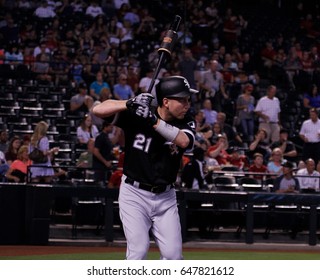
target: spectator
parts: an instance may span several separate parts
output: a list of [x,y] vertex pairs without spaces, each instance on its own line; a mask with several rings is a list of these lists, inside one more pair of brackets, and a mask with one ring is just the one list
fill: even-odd
[[118,161],[116,170],[113,171],[110,177],[108,184],[108,188],[119,188],[121,183],[121,178],[123,174],[123,166],[125,154],[124,152],[121,152],[119,156],[119,160]]
[[267,133],[264,129],[259,129],[256,133],[255,135],[255,139],[250,143],[249,148],[249,155],[252,155],[256,153],[259,153],[263,155],[264,161],[265,163],[268,162],[271,154],[271,151],[267,142],[266,141],[267,137]]
[[306,111],[312,108],[320,109],[320,96],[319,92],[318,87],[316,84],[312,84],[310,88],[309,92],[304,93],[303,98],[303,105]]
[[86,75],[86,80],[94,80],[96,77],[98,72],[104,73],[103,72],[103,66],[99,59],[99,53],[95,52],[93,53],[92,53],[90,62],[89,63],[86,67],[84,71],[84,75]]
[[52,167],[51,159],[54,153],[58,152],[59,149],[55,147],[56,148],[49,149],[49,143],[47,135],[48,125],[45,121],[39,121],[35,127],[34,132],[31,137],[31,142],[29,146],[29,153],[32,152],[35,147],[42,151],[44,155],[46,155],[48,159],[46,163],[33,163],[30,169],[31,177],[31,181],[37,183],[50,183],[52,180],[54,175],[54,171]]
[[269,173],[278,174],[276,175],[281,175],[283,171],[282,170],[282,164],[284,163],[283,156],[282,152],[280,148],[276,148],[272,150],[271,158],[267,164],[267,168]]
[[217,116],[218,112],[213,109],[212,102],[210,98],[206,98],[203,102],[203,109],[200,110],[204,113],[205,120],[205,124],[210,125],[210,127],[213,127],[213,124],[217,122]]
[[123,23],[123,25],[120,32],[120,39],[121,43],[126,42],[131,43],[134,38],[134,30],[130,21],[126,20],[124,20]]
[[275,148],[280,148],[283,155],[284,159],[292,161],[294,161],[294,160],[298,154],[294,143],[293,142],[288,140],[289,135],[287,130],[285,129],[281,129],[280,132],[279,141],[274,142],[270,145],[270,149],[272,150]]
[[314,160],[316,164],[318,164],[320,157],[320,121],[318,117],[318,113],[316,109],[312,107],[309,111],[309,119],[304,121],[301,126],[299,134],[300,138],[304,141],[302,153],[302,158],[304,161],[310,158]]
[[50,58],[47,54],[43,53],[40,53],[36,58],[33,69],[32,69],[34,73],[37,80],[41,83],[46,83],[44,84],[51,83],[52,79],[52,78],[49,72],[50,68],[49,60]]
[[53,18],[57,15],[56,14],[51,7],[48,6],[48,2],[47,0],[43,0],[42,2],[41,0],[41,5],[34,11],[34,15],[39,18],[44,19]]
[[[139,82],[139,91],[142,93],[148,92],[149,87],[151,83],[154,72],[154,71],[155,70],[150,67],[149,66],[146,70],[146,72],[145,76],[142,77]],[[157,78],[154,83],[154,87],[152,88],[151,92],[155,97],[155,87],[156,85],[159,81]]]
[[110,139],[108,135],[113,129],[113,125],[106,121],[102,124],[102,131],[97,137],[95,141],[95,146],[93,150],[93,166],[95,174],[95,181],[100,181],[105,182],[109,180],[111,174],[112,166],[112,161],[115,159],[112,152],[113,150],[113,143]]
[[293,176],[293,169],[294,165],[290,162],[286,162],[282,165],[283,169],[283,174],[277,177],[274,182],[274,186],[272,190],[272,191],[278,193],[296,193],[300,191],[300,187],[298,179]]
[[130,21],[133,27],[136,28],[138,26],[139,26],[140,21],[140,17],[138,13],[138,9],[135,7],[130,7],[128,11],[125,14],[123,18],[123,20],[125,20]]
[[271,40],[267,41],[261,51],[260,56],[263,63],[263,65],[266,69],[267,71],[267,75],[270,76],[271,74],[271,72],[270,71],[274,63],[275,58],[277,54],[276,50],[275,50],[271,41],[269,41]]
[[4,153],[7,151],[8,147],[8,133],[6,129],[3,129],[0,133],[0,151]]
[[92,119],[90,115],[88,114],[86,114],[81,121],[79,126],[77,128],[77,138],[79,143],[82,144],[87,144],[90,138],[95,139],[99,135],[99,131],[95,124],[94,126],[92,123]]
[[8,180],[9,181],[17,183],[21,182],[22,183],[27,181],[27,178],[28,166],[30,166],[32,162],[29,158],[28,152],[29,150],[27,145],[22,145],[19,149],[17,155],[17,159],[13,161],[6,173],[6,175],[5,175]]
[[223,127],[222,127],[221,123],[215,122],[212,127],[212,135],[209,139],[209,140],[212,146],[213,145],[217,143],[220,136],[223,135],[226,139],[227,143],[226,148],[227,150],[229,146],[229,142],[227,136],[223,131]]
[[35,58],[39,58],[37,57],[41,54],[47,54],[48,58],[47,61],[49,61],[51,52],[49,48],[47,46],[45,40],[42,40],[39,44],[39,45],[34,48],[34,50],[33,54]]
[[80,52],[85,55],[88,56],[89,56],[93,53],[94,45],[94,40],[92,36],[92,29],[87,28],[83,33],[79,35],[79,40]]
[[22,64],[24,60],[24,57],[21,51],[20,49],[19,51],[18,45],[14,44],[12,44],[9,49],[9,50],[5,52],[5,62],[8,64],[13,65]]
[[221,124],[222,126],[222,131],[226,134],[229,144],[233,146],[236,145],[242,145],[243,141],[242,139],[235,128],[227,123],[226,122],[226,114],[223,112],[218,112],[217,117],[217,122]]
[[139,87],[140,76],[139,75],[139,69],[136,69],[138,68],[133,66],[135,65],[129,64],[127,70],[127,83],[132,89],[135,95],[138,91]]
[[106,89],[108,88],[103,88],[101,91],[100,98],[94,102],[89,113],[92,119],[92,123],[97,126],[100,131],[102,127],[103,119],[99,117],[98,117],[92,113],[92,109],[97,105],[101,103],[106,100],[111,98],[111,94],[109,90]]
[[185,77],[188,81],[190,85],[191,88],[197,88],[197,85],[195,79],[195,72],[197,68],[197,63],[193,56],[191,49],[187,48],[183,50],[183,56],[178,65],[179,72],[181,76]]
[[253,85],[251,84],[246,84],[244,87],[243,92],[237,99],[237,114],[240,123],[244,141],[251,142],[253,141],[254,135],[254,110],[255,100],[253,96],[251,95],[254,89]]
[[127,83],[127,76],[124,74],[120,74],[119,76],[118,83],[114,85],[113,90],[114,98],[116,99],[123,100],[127,100],[133,97],[134,97],[134,93],[132,89]]
[[95,140],[92,138],[88,140],[87,145],[87,151],[81,153],[77,161],[77,167],[86,168],[92,168],[93,156],[93,152],[95,145]]
[[70,111],[75,114],[79,114],[81,112],[88,113],[93,105],[94,102],[92,97],[87,94],[88,92],[88,88],[86,84],[82,82],[83,83],[80,83],[78,87],[79,93],[78,93],[71,97],[70,102]]
[[259,118],[259,129],[263,129],[266,131],[267,135],[266,141],[269,143],[270,139],[273,142],[279,140],[280,124],[280,104],[279,100],[276,96],[277,87],[273,85],[269,85],[267,89],[266,96],[259,99],[255,108],[255,112]]
[[[248,170],[249,172],[256,173],[268,173],[268,170],[266,165],[264,165],[264,160],[263,155],[259,153],[255,153],[253,156],[253,162],[250,166]],[[250,174],[250,177],[254,178],[262,182],[263,179],[263,175],[259,174]]]
[[181,176],[181,182],[183,187],[196,190],[203,189],[205,188],[205,180],[204,159],[204,155],[205,151],[201,148],[198,147],[193,150],[193,156],[191,159],[183,168]]
[[247,170],[249,166],[249,162],[247,157],[246,155],[242,153],[242,149],[239,147],[233,146],[235,147],[232,147],[228,150],[229,154],[229,155],[227,158],[228,163],[233,166],[237,167],[239,170],[244,171],[242,170]]
[[130,7],[130,1],[128,0],[113,0],[114,8],[117,10],[122,9],[120,8],[124,6],[122,5],[125,5],[129,7]]
[[84,12],[85,8],[87,5],[86,1],[82,0],[73,0],[70,5],[71,5],[72,9],[73,7],[73,11],[75,15],[76,16],[80,16],[84,15]]
[[50,65],[49,72],[52,78],[52,81],[54,81],[55,85],[67,84],[67,83],[69,79],[68,73],[69,75],[69,62],[62,56],[62,52],[59,50],[55,52],[53,56],[53,60]]
[[103,73],[99,71],[96,75],[96,80],[90,84],[90,94],[93,98],[95,100],[99,100],[100,98],[101,93],[102,89],[104,89],[109,93],[111,93],[111,90],[109,84],[103,80]]
[[19,149],[21,145],[21,140],[19,136],[13,136],[10,140],[8,147],[8,149],[5,153],[5,157],[8,164],[10,166],[13,161],[17,159],[17,154]]
[[5,155],[1,150],[0,153],[0,182],[1,182],[5,181],[4,177],[6,173],[9,168],[9,166],[6,161]]
[[228,159],[229,155],[226,150],[227,150],[228,143],[226,137],[223,135],[219,135],[218,138],[218,140],[216,144],[209,147],[207,152],[209,157],[216,159],[220,166],[221,165],[225,165],[228,163]]
[[302,64],[300,58],[298,57],[297,50],[296,51],[295,47],[291,47],[291,48],[287,57],[285,61],[284,60],[283,68],[285,71],[288,79],[289,85],[292,89],[296,89],[296,86],[294,80],[298,75],[300,70],[302,69]]
[[205,91],[205,94],[206,98],[210,98],[212,102],[213,105],[214,103],[214,109],[219,112],[220,112],[222,108],[222,104],[225,100],[229,98],[225,90],[223,76],[218,70],[219,64],[219,62],[215,60],[211,60],[210,63],[210,69],[204,73],[203,74],[200,81],[200,88]]
[[93,18],[95,18],[100,15],[104,15],[104,13],[102,9],[99,5],[97,0],[91,0],[91,1],[90,5],[86,8],[86,10],[85,14]]
[[157,39],[155,37],[156,33],[155,22],[156,21],[155,18],[150,15],[149,10],[150,9],[144,8],[141,10],[140,19],[141,19],[140,24],[136,30],[135,37],[136,39],[141,40],[147,40],[149,41],[153,39]]
[[307,167],[298,170],[296,174],[297,179],[299,180],[300,190],[300,191],[307,192],[319,192],[320,190],[320,182],[319,178],[320,174],[319,172],[315,170],[315,166],[316,166],[314,161],[311,157],[305,161],[305,166]]
[[83,83],[82,73],[83,75],[83,70],[84,68],[82,63],[81,65],[79,58],[75,57],[77,58],[74,58],[73,62],[70,66],[70,74],[72,77],[72,78],[76,85],[79,85],[82,81]]

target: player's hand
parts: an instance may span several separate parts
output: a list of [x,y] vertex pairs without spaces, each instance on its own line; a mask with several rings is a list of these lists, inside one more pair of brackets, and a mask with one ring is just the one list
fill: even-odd
[[149,107],[153,98],[152,94],[148,93],[142,93],[138,95],[137,96],[130,99],[126,102],[126,106],[128,109],[129,110],[135,113],[138,107],[142,106],[146,106]]
[[126,104],[127,108],[132,112],[138,116],[141,117],[147,121],[150,125],[154,125],[157,121],[157,117],[154,114],[151,109],[151,103],[154,97],[149,93],[142,93],[137,96],[128,100]]

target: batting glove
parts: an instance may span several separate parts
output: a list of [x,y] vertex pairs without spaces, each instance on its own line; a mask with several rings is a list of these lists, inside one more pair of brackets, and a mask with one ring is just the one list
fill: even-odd
[[135,112],[139,106],[147,106],[149,107],[153,98],[152,94],[148,93],[141,93],[135,97],[130,99],[126,102],[126,106],[128,109],[129,110],[135,113]]

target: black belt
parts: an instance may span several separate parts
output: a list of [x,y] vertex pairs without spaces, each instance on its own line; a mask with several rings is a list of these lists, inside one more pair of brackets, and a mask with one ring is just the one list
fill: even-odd
[[151,192],[157,194],[162,193],[174,187],[173,185],[162,186],[158,186],[142,183],[136,181],[128,177],[125,179],[125,183],[126,183],[133,186],[137,187],[140,189]]

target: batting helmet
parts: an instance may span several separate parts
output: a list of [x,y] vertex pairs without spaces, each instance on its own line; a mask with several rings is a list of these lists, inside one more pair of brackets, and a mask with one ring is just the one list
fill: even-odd
[[169,76],[171,77],[167,77],[160,79],[159,83],[156,86],[156,91],[157,101],[159,105],[162,105],[162,102],[163,98],[175,98],[180,97],[182,98],[190,96],[194,93],[195,93],[199,92],[197,90],[191,89],[187,79],[181,76]]

